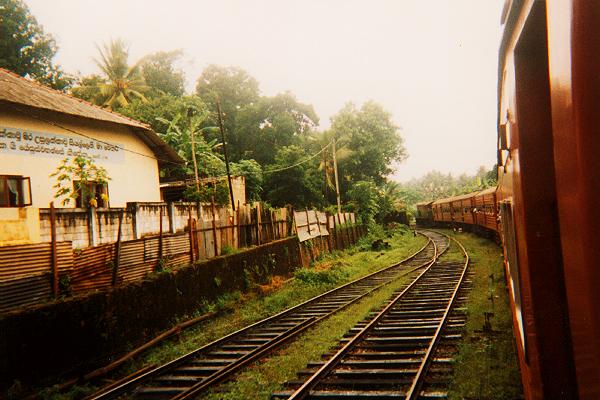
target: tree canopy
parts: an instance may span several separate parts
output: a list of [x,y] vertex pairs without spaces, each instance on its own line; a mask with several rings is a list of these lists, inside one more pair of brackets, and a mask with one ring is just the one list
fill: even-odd
[[150,90],[149,96],[154,97],[164,94],[168,94],[174,96],[182,96],[184,93],[185,79],[185,75],[182,70],[175,68],[174,64],[184,53],[180,50],[162,51],[145,56],[140,62],[141,74],[146,84]]
[[52,60],[58,49],[53,36],[45,32],[34,16],[30,12],[28,7],[20,0],[0,0],[0,67],[7,69],[21,76],[30,77],[57,90],[65,90],[72,85],[74,78],[66,73],[57,65],[53,64]]
[[392,120],[390,113],[384,110],[382,106],[372,101],[367,101],[359,109],[352,103],[347,103],[332,119],[331,130],[341,144],[352,152],[352,156],[339,163],[339,168],[347,188],[349,182],[364,181],[372,181],[379,185],[385,182],[387,176],[393,172],[393,163],[403,161],[407,156],[402,137],[399,134],[399,129]]
[[[383,221],[413,200],[444,192],[440,190],[426,194],[422,187],[398,186],[387,180],[395,164],[405,159],[407,155],[399,129],[389,112],[376,102],[368,101],[359,107],[349,102],[331,119],[331,128],[326,131],[319,130],[319,118],[312,105],[301,101],[290,91],[270,96],[261,94],[258,81],[242,68],[232,66],[208,65],[197,79],[194,93],[185,93],[185,73],[177,65],[183,54],[182,50],[158,51],[131,62],[128,44],[117,38],[97,47],[97,73],[82,77],[70,91],[74,95],[148,124],[186,161],[184,165],[162,167],[161,178],[167,180],[183,180],[196,174],[200,177],[220,177],[225,173],[224,148],[228,150],[232,174],[245,176],[248,201],[263,200],[274,206],[292,205],[297,208],[329,206],[336,203],[333,155],[333,145],[335,141],[341,196],[346,210],[355,210],[367,221]],[[0,65],[44,83],[65,88],[69,86],[69,76],[51,62],[57,47],[52,36],[45,33],[21,0],[0,0]],[[228,197],[221,186],[216,185],[203,191],[192,188],[191,198]],[[466,177],[459,177],[456,184],[466,188],[478,186]],[[217,103],[220,105],[224,129],[224,142],[220,129]],[[477,179],[488,179],[489,172]]]

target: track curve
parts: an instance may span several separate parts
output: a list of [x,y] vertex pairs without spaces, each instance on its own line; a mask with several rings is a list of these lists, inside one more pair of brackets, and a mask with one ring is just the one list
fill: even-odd
[[296,306],[237,331],[191,352],[170,362],[134,377],[117,382],[93,395],[87,399],[114,399],[126,394],[128,398],[188,399],[195,396],[212,386],[225,380],[243,367],[270,352],[316,323],[352,304],[381,287],[406,274],[417,274],[418,270],[429,265],[439,257],[439,247],[444,248],[446,239],[435,233],[424,232],[423,235],[429,238],[428,242],[413,255],[388,267],[315,297]]
[[468,268],[469,257],[463,246],[455,241],[464,255],[464,262],[450,261],[436,261],[422,271],[418,277],[365,325],[353,330],[353,334],[337,352],[324,363],[298,387],[294,390],[274,394],[272,398],[293,400],[326,398],[330,399],[415,399],[421,397],[421,388],[428,369],[447,322]]

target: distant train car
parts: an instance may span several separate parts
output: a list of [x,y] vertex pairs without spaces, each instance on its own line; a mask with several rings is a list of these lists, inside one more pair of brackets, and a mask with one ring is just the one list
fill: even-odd
[[600,230],[600,178],[600,2],[596,0],[506,0],[502,21],[504,27],[499,56],[498,153],[499,185],[497,195],[506,269],[511,297],[524,392],[527,399],[600,399],[600,246],[597,241]]
[[444,199],[441,199],[433,202],[432,206],[433,212],[434,221],[438,223],[444,223],[448,224],[453,222],[452,211],[452,205],[449,197]]
[[486,229],[491,232],[498,232],[498,226],[497,207],[496,194],[497,188],[493,187],[476,193],[473,198],[474,213],[474,219],[473,224],[479,227],[479,231]]
[[475,193],[470,193],[451,198],[454,221],[461,224],[468,225],[474,225],[474,199]]
[[425,202],[421,202],[416,204],[416,224],[419,226],[427,227],[432,225],[433,219],[432,201],[427,201]]

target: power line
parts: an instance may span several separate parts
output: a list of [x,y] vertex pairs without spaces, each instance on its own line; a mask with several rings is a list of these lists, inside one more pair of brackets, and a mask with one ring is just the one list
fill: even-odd
[[[9,106],[21,113],[26,114],[34,118],[82,137],[115,147],[127,152],[166,163],[181,165],[179,163],[169,160],[159,158],[128,149],[90,136],[47,119],[31,113],[28,113],[13,104],[9,104]],[[292,165],[280,168],[263,171],[263,174],[268,174],[282,171],[290,169],[306,163],[320,154],[334,142],[331,141],[316,153],[301,161]]]
[[271,173],[278,172],[285,170],[290,169],[305,163],[316,157],[316,156],[320,154],[334,142],[332,141],[326,145],[318,152],[305,159],[304,160],[292,165],[280,168],[269,170],[263,171],[263,174],[267,174]]

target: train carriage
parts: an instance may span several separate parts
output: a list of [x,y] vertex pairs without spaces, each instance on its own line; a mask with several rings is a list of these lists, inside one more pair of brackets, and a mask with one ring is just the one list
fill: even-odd
[[600,289],[599,247],[596,242],[600,229],[600,209],[597,205],[600,182],[598,173],[600,161],[600,4],[597,0],[507,0],[502,19],[504,27],[499,56],[498,151],[499,186],[497,194],[507,276],[511,295],[518,352],[525,395],[529,399],[600,399]]
[[452,210],[451,205],[449,198],[441,199],[433,202],[432,206],[433,210],[434,221],[439,222],[449,223],[453,222]]
[[474,212],[473,224],[494,232],[498,232],[498,222],[496,204],[496,192],[497,188],[494,187],[475,193],[473,198]]
[[459,222],[463,224],[470,225],[474,224],[474,215],[473,211],[474,207],[474,193],[470,193],[450,198],[453,206],[453,214],[456,222]]
[[416,203],[416,217],[415,217],[417,225],[422,226],[430,226],[433,221],[433,212],[432,205],[433,201],[426,201],[422,202]]

